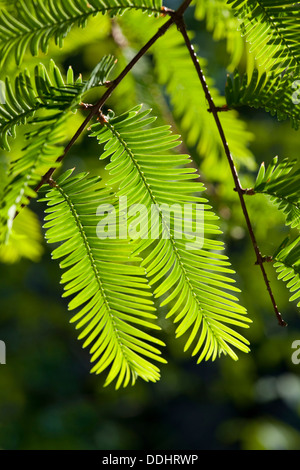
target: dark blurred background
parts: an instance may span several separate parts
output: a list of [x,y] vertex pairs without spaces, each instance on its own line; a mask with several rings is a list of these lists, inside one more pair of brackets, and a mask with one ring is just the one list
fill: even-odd
[[[208,195],[215,210],[220,214],[228,254],[237,273],[237,282],[242,291],[240,300],[247,308],[254,324],[245,333],[251,344],[251,354],[240,354],[238,363],[227,357],[199,365],[182,351],[182,341],[173,339],[173,326],[167,324],[165,333],[167,365],[161,367],[162,377],[158,384],[148,384],[139,380],[135,386],[116,392],[113,387],[103,388],[104,376],[91,376],[88,352],[82,349],[69,318],[66,301],[61,298],[60,271],[56,262],[51,261],[50,248],[44,243],[40,262],[35,263],[25,258],[16,263],[0,263],[0,337],[7,345],[7,365],[0,365],[0,449],[97,449],[108,450],[251,449],[300,449],[300,366],[292,362],[292,342],[300,339],[300,316],[296,305],[288,302],[289,295],[284,284],[278,281],[271,266],[266,266],[280,309],[289,326],[285,329],[278,326],[249,241],[237,199],[232,191],[233,183],[225,181],[214,184],[201,171],[201,159],[194,148],[189,149],[208,187]],[[48,53],[65,71],[71,63],[76,73],[87,75],[103,54],[112,53],[119,57],[120,67],[122,63],[121,47],[113,42],[110,20],[102,17],[94,20],[94,28],[83,30],[74,29],[66,41],[63,52],[53,45]],[[254,137],[250,149],[258,165],[262,161],[270,162],[274,156],[298,158],[299,134],[291,129],[289,123],[279,123],[264,112],[241,110],[241,115]],[[266,199],[262,197],[254,200],[249,199],[249,210],[264,254],[270,254],[286,235],[282,218]],[[208,62],[207,69],[224,95],[226,46],[224,41],[215,42],[205,28],[205,22],[195,22],[192,9],[187,18],[189,28],[196,32],[195,41]],[[103,169],[99,167],[97,145],[84,135],[70,153],[65,166],[103,174]],[[131,76],[107,105],[119,110],[138,103],[132,92]],[[153,79],[150,56],[136,68],[134,79],[147,83]],[[34,201],[31,206],[42,222],[43,205]],[[30,68],[39,61],[47,62],[47,57],[32,58],[28,56],[26,65]],[[69,131],[70,137],[83,119],[81,115],[76,117]],[[252,173],[241,170],[245,182],[251,181],[257,168]],[[21,137],[14,144],[15,152],[23,146]],[[164,3],[175,8],[178,2],[173,1]]]

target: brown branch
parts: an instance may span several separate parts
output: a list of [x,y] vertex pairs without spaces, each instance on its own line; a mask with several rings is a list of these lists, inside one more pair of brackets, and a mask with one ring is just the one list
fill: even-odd
[[[274,260],[272,256],[263,256],[262,258],[262,262],[266,263],[271,262],[275,261]],[[256,265],[260,264],[256,261],[255,265]]]
[[[257,194],[254,189],[255,188],[251,188],[243,189],[241,187],[241,192],[245,195],[252,196]],[[235,191],[237,192],[237,190],[235,187],[234,190]]]
[[177,26],[183,37],[197,73],[205,94],[206,99],[209,105],[209,109],[213,116],[217,127],[230,168],[235,184],[235,189],[239,197],[241,206],[251,240],[256,256],[256,262],[260,267],[264,280],[269,295],[280,326],[287,326],[287,324],[282,318],[275,300],[266,272],[264,265],[265,259],[262,255],[259,248],[254,232],[244,198],[245,191],[243,190],[239,180],[239,178],[225,135],[221,122],[218,115],[218,109],[215,105],[209,90],[202,70],[192,44],[188,36],[186,27],[182,17],[177,17],[175,18]]
[[[214,110],[218,112],[226,112],[231,110],[231,108],[227,107],[229,106],[225,104],[225,105],[219,107],[215,106]],[[209,109],[206,110],[211,113],[214,111],[209,108]]]

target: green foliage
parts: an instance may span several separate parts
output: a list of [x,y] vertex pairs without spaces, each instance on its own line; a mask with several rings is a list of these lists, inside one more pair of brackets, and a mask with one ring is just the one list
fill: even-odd
[[[183,39],[174,28],[161,38],[160,42],[155,44],[152,49],[154,61],[154,71],[160,84],[164,86],[171,105],[171,112],[175,118],[186,145],[190,148],[196,148],[197,154],[197,162],[201,161],[201,170],[208,179],[219,181],[223,181],[230,177],[228,167],[221,142],[211,114],[207,112],[208,105],[201,89],[198,77],[186,49]],[[229,113],[224,113],[221,118],[231,150],[238,164],[253,169],[253,157],[249,146],[254,136],[247,130],[245,124],[236,111]],[[155,32],[156,25],[151,24],[148,18],[144,17],[137,22],[133,15],[121,19],[127,36],[139,39],[143,36],[145,29]],[[203,57],[199,57],[209,88],[214,98],[216,105],[222,106],[225,101],[216,87],[213,79],[208,75],[207,62]],[[216,165],[220,171],[215,171]]]
[[[285,246],[278,252],[273,256],[274,261],[274,266],[278,274],[278,279],[282,279],[283,281],[287,282],[287,287],[293,295],[291,296],[290,301],[298,300],[300,296],[300,235],[295,240],[290,243],[284,243]],[[297,306],[300,307],[300,301],[298,301]]]
[[300,231],[300,201],[299,182],[300,170],[295,168],[297,161],[285,159],[282,162],[278,163],[278,157],[275,157],[266,170],[263,162],[261,166],[255,183],[254,190],[257,193],[262,193],[271,196],[271,199],[286,216],[286,224],[291,226],[291,228],[298,228]]
[[284,0],[228,0],[228,4],[233,8],[233,11],[239,21],[241,34],[246,36],[247,41],[251,44],[251,49],[265,69],[275,71],[279,74],[286,69],[290,71],[299,69],[300,63],[300,48],[298,39],[300,31],[299,14],[299,6],[297,3]]
[[[116,380],[116,388],[134,383],[138,377],[153,383],[160,379],[160,371],[155,362],[164,363],[159,347],[165,344],[152,333],[168,323],[161,317],[172,318],[176,329],[175,336],[184,340],[184,351],[188,350],[201,361],[214,360],[223,354],[237,360],[236,349],[245,353],[249,351],[249,342],[236,330],[249,327],[251,322],[244,307],[239,304],[233,270],[219,237],[222,233],[215,214],[203,193],[205,189],[187,149],[208,179],[219,184],[209,188],[211,194],[217,194],[219,213],[230,213],[234,193],[226,191],[230,169],[220,126],[210,110],[199,81],[200,71],[196,71],[183,38],[174,26],[165,35],[159,28],[166,22],[166,18],[154,19],[162,13],[162,2],[158,0],[19,0],[0,9],[0,52],[2,65],[9,58],[19,67],[27,51],[33,56],[47,52],[51,39],[62,48],[64,39],[74,26],[87,27],[89,18],[100,13],[113,17],[110,36],[102,41],[99,53],[101,60],[92,53],[86,63],[98,63],[86,80],[75,79],[72,67],[64,76],[52,59],[47,67],[41,63],[33,70],[21,69],[14,80],[16,69],[5,80],[5,97],[1,88],[0,123],[0,145],[7,153],[13,145],[21,141],[23,150],[1,160],[0,198],[0,257],[10,263],[24,256],[36,261],[41,253],[37,219],[27,210],[18,215],[45,181],[47,207],[44,227],[48,242],[57,244],[51,257],[60,260],[65,297],[72,296],[69,311],[77,310],[71,320],[80,331],[79,337],[90,350],[95,374],[108,370],[106,386]],[[196,19],[206,19],[206,27],[217,40],[225,39],[231,59],[229,67],[238,66],[241,70],[242,52],[248,50],[244,38],[238,36],[237,23],[256,55],[259,68],[250,75],[235,72],[233,79],[229,77],[225,91],[228,107],[218,86],[224,80],[224,70],[220,69],[216,80],[209,76],[210,62],[200,58],[207,85],[215,103],[234,164],[230,161],[231,170],[255,170],[256,164],[250,147],[253,137],[234,108],[245,107],[263,108],[281,120],[290,119],[295,130],[299,127],[298,83],[300,49],[296,40],[299,34],[299,7],[291,2],[234,0],[227,3],[220,0],[196,2]],[[94,88],[111,86],[102,102],[106,101],[124,79],[123,90],[111,107],[117,112],[99,110],[89,136],[97,138],[100,147],[95,146],[91,138],[86,145],[92,155],[99,148],[100,160],[109,160],[105,168],[97,165],[93,170],[98,176],[89,176],[86,171],[73,176],[70,169],[57,179],[53,175],[89,120],[77,130],[72,128],[72,141],[65,147],[67,129],[79,108],[89,109],[99,98]],[[262,164],[253,189],[247,193],[264,193],[286,215],[286,225],[299,229],[300,221],[299,171],[294,160],[285,159],[279,164],[276,157],[266,170]],[[299,236],[293,243],[281,245],[273,257],[280,278],[285,280],[294,300],[300,297]],[[137,98],[126,96],[148,84],[140,79],[148,65],[157,83],[142,95],[155,105],[161,124],[154,128],[149,106],[136,106]],[[139,69],[128,86],[128,69],[123,69],[115,82],[106,83],[116,62],[111,53],[117,52],[125,65],[135,53],[134,48],[141,52],[133,63]],[[146,58],[142,46],[158,31],[149,54]],[[106,223],[114,232],[114,237],[99,235]],[[183,135],[184,143],[170,129],[170,123]],[[124,200],[129,208],[127,221],[123,205]],[[82,167],[86,168],[91,160],[88,156]],[[248,72],[255,61],[247,61]],[[83,104],[90,96],[93,102]],[[191,212],[185,214],[186,204]]]
[[[16,127],[21,124],[24,125],[31,119],[33,119],[37,111],[41,109],[46,109],[50,110],[57,109],[62,111],[68,107],[72,106],[74,97],[73,92],[77,95],[80,88],[77,87],[71,74],[69,74],[69,80],[65,83],[56,65],[51,60],[50,65],[49,75],[44,65],[41,64],[35,68],[35,75],[32,79],[27,69],[16,77],[13,89],[8,76],[5,80],[5,101],[0,107],[0,146],[9,152],[8,136],[16,137]],[[31,123],[39,122],[40,118],[36,120],[31,120]]]
[[[165,85],[171,100],[174,114],[179,121],[182,130],[186,136],[186,141],[189,146],[196,146],[201,156],[205,156],[203,164],[204,173],[216,173],[211,169],[220,164],[224,173],[227,168],[227,163],[224,158],[224,153],[212,115],[207,112],[208,105],[202,92],[198,78],[192,63],[187,53],[183,41],[176,30],[172,30],[154,50],[157,71],[160,82]],[[235,112],[224,114],[221,118],[231,150],[238,163],[248,166],[251,157],[251,153],[248,148],[249,143],[252,139],[252,135],[246,129],[244,123]],[[216,105],[224,105],[224,99],[216,88],[213,80],[207,77],[207,84],[215,100]],[[204,74],[207,75],[206,61],[202,58],[198,58],[204,66]],[[164,58],[168,56],[168,62]]]
[[[286,218],[286,225],[294,229],[300,229],[300,203],[299,180],[300,171],[297,167],[297,161],[285,159],[278,163],[278,157],[275,157],[266,169],[264,163],[261,164],[253,190],[247,190],[250,194],[261,193],[269,196],[273,204],[277,206],[284,214]],[[287,287],[293,294],[290,299],[291,301],[296,300],[300,297],[300,243],[299,235],[294,241],[290,242],[288,236],[276,250],[272,257],[279,278],[288,283]],[[296,305],[299,306],[300,302]]]
[[117,378],[116,388],[134,381],[139,376],[148,381],[156,382],[159,378],[159,369],[149,362],[148,358],[163,362],[158,349],[150,344],[163,345],[161,341],[145,332],[144,328],[160,329],[153,322],[155,309],[152,301],[148,299],[148,287],[143,268],[133,265],[138,259],[130,254],[130,247],[125,241],[115,240],[101,240],[96,236],[97,222],[95,215],[100,204],[110,204],[113,200],[109,190],[100,188],[98,177],[88,177],[83,173],[70,178],[71,170],[60,177],[46,197],[49,206],[45,220],[46,236],[49,243],[64,242],[52,252],[52,259],[64,258],[59,267],[66,270],[62,276],[65,297],[76,294],[69,304],[69,310],[81,308],[71,321],[77,323],[77,328],[83,329],[79,338],[85,338],[84,347],[92,345],[90,351],[92,355],[91,361],[96,363],[91,371],[98,374],[110,366],[110,370],[106,382],[106,386]]
[[67,110],[75,111],[83,96],[83,94],[93,87],[104,84],[114,65],[114,58],[110,56],[102,59],[92,73],[89,79],[86,83],[82,83],[82,78],[80,75],[75,82],[72,68],[70,67],[65,81],[59,69],[55,64],[53,60],[50,61],[49,72],[43,64],[41,64],[35,68],[34,78],[32,78],[27,70],[18,75],[15,80],[14,90],[8,77],[5,80],[5,102],[0,105],[0,146],[9,152],[8,136],[16,137],[16,127],[21,124],[24,125],[28,123],[29,119],[31,124],[37,124],[44,121],[40,114],[36,116],[37,111],[42,110],[46,110],[51,113],[43,118],[50,123]]
[[[171,155],[166,151],[179,145],[178,136],[171,134],[168,127],[146,128],[154,119],[148,116],[150,109],[143,112],[136,108],[121,116],[94,125],[92,136],[96,136],[99,142],[106,145],[100,159],[111,157],[111,163],[105,168],[110,171],[111,177],[108,182],[119,186],[118,197],[127,196],[128,206],[141,202],[148,208],[147,213],[142,215],[139,234],[141,240],[136,249],[138,253],[150,248],[151,252],[144,258],[143,262],[152,285],[159,283],[155,290],[155,297],[167,296],[161,305],[174,304],[166,317],[174,317],[174,322],[178,325],[176,331],[177,338],[189,331],[185,351],[194,343],[193,355],[200,353],[198,361],[214,359],[223,352],[236,359],[238,358],[229,345],[233,345],[244,352],[248,352],[247,342],[242,336],[225,324],[229,324],[245,327],[250,320],[245,316],[246,310],[236,303],[237,299],[227,291],[240,291],[232,285],[233,280],[227,276],[232,273],[227,257],[219,253],[224,245],[208,236],[220,232],[215,223],[216,216],[211,212],[206,200],[192,194],[203,192],[205,188],[202,183],[192,181],[197,178],[194,170],[188,167],[190,160],[186,155],[177,154]],[[191,241],[197,211],[203,211],[203,237]],[[188,227],[183,229],[183,206],[193,201]],[[163,209],[176,201],[172,224],[168,223],[168,218]],[[149,224],[148,220],[152,205],[160,216]],[[150,233],[157,233],[156,237],[150,237]],[[160,238],[158,242],[152,238]],[[177,237],[179,232],[183,237]]]
[[297,102],[297,98],[293,99],[294,92],[297,76],[293,73],[287,73],[277,74],[264,72],[260,77],[259,72],[256,68],[249,80],[247,74],[241,75],[236,71],[233,78],[228,77],[225,91],[227,103],[229,107],[234,108],[241,106],[248,106],[256,108],[262,108],[274,115],[280,120],[290,119],[293,127],[297,130],[299,128],[300,116],[300,108]]
[[94,16],[99,13],[114,15],[121,14],[128,10],[138,9],[147,12],[148,14],[157,13],[161,10],[161,0],[92,0],[88,2],[83,0],[34,0],[17,0],[17,9],[12,12],[2,8],[0,12],[0,52],[2,65],[10,54],[13,54],[18,65],[22,62],[26,50],[29,49],[32,55],[37,55],[40,49],[43,53],[47,53],[49,44],[52,38],[59,47],[63,47],[63,41],[74,25],[82,27],[86,27],[89,17]]
[[[64,150],[62,145],[65,139],[65,127],[67,119],[75,112],[85,93],[94,87],[105,83],[114,64],[114,60],[112,56],[103,58],[93,71],[88,81],[82,82],[81,76],[75,81],[72,69],[70,68],[67,75],[67,80],[63,79],[58,67],[51,60],[50,64],[49,73],[43,65],[36,66],[34,79],[30,79],[30,75],[26,72],[19,75],[15,82],[15,94],[12,90],[7,79],[7,92],[6,103],[1,105],[0,112],[2,118],[0,135],[5,148],[9,149],[7,138],[9,134],[15,137],[17,125],[25,125],[30,118],[30,124],[35,126],[27,135],[28,143],[20,157],[12,160],[8,173],[9,177],[2,191],[2,200],[0,208],[0,241],[7,241],[9,236],[15,215],[20,209],[22,205],[27,205],[30,198],[37,196],[33,189],[39,182],[43,175],[51,168],[58,167],[57,159],[61,156]],[[37,114],[41,109],[47,114]]]
[[196,0],[195,5],[195,18],[206,21],[206,27],[207,31],[211,32],[215,41],[220,41],[224,39],[226,40],[226,47],[229,57],[228,70],[234,70],[234,68],[238,66],[243,57],[245,50],[245,46],[244,41],[238,29],[239,25],[238,19],[234,15],[226,0]]
[[36,214],[26,207],[20,214],[20,215],[16,220],[13,226],[11,235],[7,244],[0,246],[0,262],[8,264],[17,262],[24,257],[34,262],[39,262],[44,250],[43,239],[40,222]]

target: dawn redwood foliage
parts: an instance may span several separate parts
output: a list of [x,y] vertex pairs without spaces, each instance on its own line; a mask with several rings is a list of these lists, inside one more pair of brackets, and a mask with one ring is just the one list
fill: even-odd
[[[118,115],[112,110],[104,111],[105,103],[146,54],[151,53],[155,75],[169,97],[173,114],[187,139],[184,145],[196,147],[214,167],[222,159],[230,169],[259,267],[279,323],[285,325],[277,306],[264,266],[265,261],[272,261],[280,279],[285,280],[294,300],[300,298],[300,198],[298,161],[277,158],[267,167],[262,163],[253,188],[242,189],[236,165],[247,154],[248,134],[236,110],[242,106],[262,108],[281,120],[289,119],[294,128],[298,130],[300,117],[298,92],[300,56],[300,12],[298,4],[287,1],[184,0],[177,10],[166,8],[160,0],[18,0],[0,5],[0,53],[2,70],[11,58],[19,68],[13,81],[7,78],[2,84],[4,89],[0,107],[0,145],[5,152],[10,152],[11,142],[22,126],[27,125],[26,142],[20,155],[11,157],[1,178],[0,241],[3,248],[18,242],[19,235],[35,236],[31,211],[26,207],[37,194],[45,208],[45,235],[48,242],[55,244],[52,257],[60,260],[65,297],[70,296],[69,309],[84,346],[89,348],[95,374],[107,371],[106,386],[115,380],[116,388],[135,383],[137,377],[154,382],[160,379],[159,363],[164,363],[160,321],[162,306],[176,326],[176,337],[185,337],[185,348],[200,362],[227,354],[236,360],[238,351],[249,352],[249,343],[239,331],[252,323],[245,308],[239,304],[233,270],[224,250],[217,218],[204,194],[205,188],[191,159],[182,149],[180,138],[171,131],[171,123],[155,124],[154,112],[139,104]],[[61,49],[72,27],[89,28],[90,20],[97,15],[108,15],[115,29],[121,25],[117,40],[125,42],[128,30],[144,45],[117,76],[115,72],[115,58],[111,55],[104,56],[86,80],[75,77],[71,66],[65,76],[51,58],[47,67],[41,64],[30,71],[23,67],[24,58],[47,52],[53,40]],[[198,20],[206,19],[208,31],[216,31],[217,39],[226,39],[231,62],[227,68],[233,72],[228,78],[222,99],[211,78],[206,78],[205,61],[197,57],[184,21],[186,9],[191,9]],[[271,256],[262,256],[244,201],[258,193],[265,194],[284,215],[287,224],[296,235],[284,240]],[[106,161],[105,179],[72,169],[60,173],[62,161],[67,162],[67,154],[84,131],[99,144],[98,158]],[[68,144],[65,138],[66,126],[80,108],[88,114]],[[236,69],[242,54],[248,55],[248,42],[256,56],[256,61],[249,61],[246,72]],[[97,103],[85,103],[89,93],[100,86],[103,92]],[[100,236],[101,229],[109,221],[114,236]],[[200,213],[201,236],[192,240]],[[182,207],[191,205],[190,215],[183,220]],[[135,213],[129,209],[142,204],[146,212]],[[25,212],[27,224],[17,224]],[[124,200],[128,210],[126,218],[121,205]]]

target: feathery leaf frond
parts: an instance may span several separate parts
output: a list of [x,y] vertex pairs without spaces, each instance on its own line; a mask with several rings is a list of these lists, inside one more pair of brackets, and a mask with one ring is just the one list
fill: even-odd
[[[17,76],[13,88],[8,78],[5,79],[5,102],[0,105],[0,146],[9,152],[8,136],[16,137],[16,127],[21,124],[26,125],[29,120],[33,118],[38,110],[45,109],[52,111],[53,109],[61,111],[70,106],[74,99],[74,94],[78,95],[80,88],[74,81],[73,77],[69,72],[69,82],[64,81],[58,68],[53,61],[51,61],[49,71],[41,64],[35,68],[35,75],[32,79],[27,69]],[[72,93],[68,90],[72,88]]]
[[280,210],[286,215],[286,225],[290,225],[291,227],[300,229],[300,187],[299,183],[300,175],[300,170],[295,168],[296,160],[291,161],[285,158],[282,162],[278,163],[278,157],[275,157],[266,170],[263,162],[261,166],[253,189],[257,193],[262,193],[271,196],[271,201],[275,203]]
[[278,74],[287,68],[290,70],[294,69],[299,70],[300,64],[300,46],[299,42],[300,28],[300,11],[298,3],[287,0],[227,0],[231,6],[240,23],[240,29],[242,34],[246,36],[247,41],[251,44],[251,48],[262,66],[267,70],[277,70]]
[[59,69],[51,59],[48,71],[42,63],[35,68],[34,77],[32,78],[27,70],[19,74],[16,78],[13,88],[8,78],[5,79],[5,98],[4,103],[0,105],[0,146],[9,152],[8,136],[16,137],[16,127],[21,124],[37,122],[42,122],[41,114],[34,120],[37,111],[44,109],[53,113],[45,118],[49,120],[55,119],[57,111],[62,112],[66,110],[75,110],[81,99],[83,94],[93,87],[104,84],[108,77],[114,65],[115,61],[112,56],[105,56],[95,68],[87,81],[83,83],[81,76],[75,81],[73,72],[70,66],[66,81],[63,77]]
[[[136,253],[145,253],[143,262],[152,285],[161,281],[155,291],[156,297],[166,297],[161,305],[172,305],[167,317],[174,317],[174,322],[178,324],[176,332],[177,337],[187,333],[186,351],[193,344],[193,355],[199,354],[199,362],[203,359],[214,359],[222,353],[229,354],[232,358],[238,359],[230,344],[245,352],[249,351],[246,340],[226,323],[246,328],[249,321],[244,308],[238,305],[236,297],[226,291],[240,291],[232,285],[233,279],[227,276],[233,272],[226,256],[217,252],[224,250],[223,244],[217,240],[209,239],[209,235],[221,233],[215,224],[216,216],[211,212],[206,200],[196,194],[205,191],[204,184],[192,181],[197,177],[194,169],[187,166],[191,161],[187,155],[170,154],[169,150],[179,145],[178,136],[170,134],[169,126],[146,128],[156,119],[148,116],[150,110],[142,111],[137,107],[122,115],[92,126],[93,134],[104,147],[100,159],[111,158],[111,162],[105,167],[110,171],[111,177],[108,183],[119,185],[118,197],[127,197],[128,206],[141,203],[147,207],[147,213],[142,213],[138,224],[140,228],[139,235],[140,241],[136,249]],[[196,219],[200,212],[204,216],[198,227],[198,233],[194,234]],[[189,217],[183,215],[185,204],[191,204]],[[130,227],[134,232],[137,221],[131,220]],[[172,215],[170,223],[170,214],[167,208],[171,206]],[[150,213],[155,217],[149,222]],[[195,237],[193,245],[189,237]],[[147,255],[149,247],[153,250]],[[182,227],[183,220],[186,226]]]
[[291,296],[290,301],[291,301],[298,300],[297,307],[300,306],[300,287],[300,235],[295,240],[288,244],[282,244],[286,245],[278,252],[273,256],[274,262],[275,260],[274,266],[278,274],[278,279],[282,279],[283,281],[287,282],[287,287],[293,295]]
[[[28,198],[37,197],[33,189],[39,182],[44,174],[50,169],[58,166],[57,160],[62,154],[64,150],[62,146],[65,139],[65,132],[66,122],[70,115],[75,112],[85,93],[91,88],[105,83],[114,64],[114,59],[111,55],[103,58],[93,71],[89,79],[85,82],[80,78],[75,81],[72,69],[70,68],[67,75],[67,80],[64,80],[58,67],[51,60],[49,73],[43,65],[36,67],[34,80],[30,80],[29,74],[21,74],[16,80],[14,95],[10,87],[7,98],[7,102],[0,107],[1,122],[0,131],[0,137],[4,145],[8,147],[7,134],[15,135],[16,124],[24,124],[29,120],[37,125],[37,129],[27,134],[28,144],[24,149],[24,153],[17,159],[11,161],[8,181],[2,192],[0,211],[0,243],[7,241],[15,215],[21,206],[28,204]],[[38,113],[42,108],[44,112],[42,115]],[[19,87],[19,83],[23,83],[23,88]],[[21,81],[26,78],[26,83]]]
[[299,102],[293,91],[297,81],[294,73],[285,73],[277,75],[270,73],[263,73],[260,77],[258,70],[254,69],[251,79],[248,79],[247,73],[241,76],[236,70],[233,79],[228,75],[225,92],[228,106],[234,108],[244,105],[256,108],[263,108],[273,116],[276,115],[279,120],[283,120],[290,119],[293,127],[298,130],[300,121],[300,111]]
[[19,0],[16,5],[13,11],[7,10],[3,8],[0,11],[0,56],[2,65],[9,55],[13,54],[18,66],[22,61],[26,50],[29,49],[32,55],[37,55],[40,49],[43,53],[47,52],[49,43],[52,38],[59,47],[62,47],[64,38],[66,37],[74,25],[85,27],[89,18],[100,13],[104,14],[108,13],[112,16],[121,14],[128,10],[141,10],[150,14],[161,12],[161,0],[91,0],[88,2],[84,0],[35,0]]
[[145,270],[136,264],[137,258],[131,255],[131,249],[127,241],[115,239],[100,239],[97,235],[97,226],[100,220],[96,215],[100,205],[106,205],[111,212],[115,208],[111,203],[115,200],[111,195],[109,190],[101,188],[100,177],[88,177],[86,172],[70,177],[72,171],[68,171],[60,177],[46,196],[48,203],[45,220],[46,236],[49,243],[62,243],[52,254],[53,259],[64,258],[59,265],[65,270],[61,281],[64,285],[64,297],[75,295],[69,304],[69,310],[80,309],[71,320],[77,324],[76,328],[82,330],[78,339],[86,339],[82,347],[90,347],[91,359],[95,364],[91,372],[99,373],[109,368],[106,385],[117,379],[116,388],[128,385],[130,381],[134,383],[138,376],[147,381],[157,381],[160,375],[157,367],[148,360],[165,362],[156,346],[163,346],[163,342],[144,331],[144,329],[161,329],[152,321],[156,319],[153,302],[149,297],[149,286],[145,277]]

